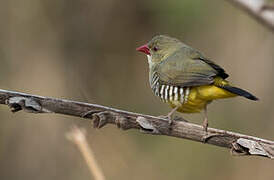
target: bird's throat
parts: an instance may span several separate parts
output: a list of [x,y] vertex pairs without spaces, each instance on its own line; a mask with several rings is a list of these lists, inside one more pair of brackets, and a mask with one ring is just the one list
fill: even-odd
[[150,70],[153,66],[154,64],[152,61],[152,56],[151,55],[147,55],[148,62]]

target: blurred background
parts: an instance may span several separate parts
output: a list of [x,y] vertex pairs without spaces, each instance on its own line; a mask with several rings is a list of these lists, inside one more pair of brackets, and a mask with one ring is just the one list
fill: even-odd
[[[34,94],[82,101],[109,106],[135,112],[156,115],[163,115],[170,111],[169,107],[152,94],[148,81],[148,66],[146,57],[134,49],[147,42],[156,34],[166,34],[175,37],[196,48],[225,69],[230,75],[229,80],[234,84],[248,90],[261,99],[256,103],[240,97],[231,99],[216,101],[209,106],[209,122],[211,127],[234,131],[273,140],[274,114],[274,87],[273,78],[274,34],[241,11],[225,1],[213,0],[209,1],[199,0],[160,0],[140,1],[116,0],[16,0],[0,0],[0,88]],[[117,180],[164,179],[196,179],[225,180],[244,179],[255,180],[259,179],[274,180],[274,166],[272,161],[256,157],[239,157],[231,156],[228,150],[208,145],[175,138],[145,135],[136,130],[122,131],[111,125],[99,130],[93,129],[90,121],[72,117],[52,114],[38,115],[21,112],[12,115],[6,106],[0,106],[0,179],[20,180],[39,179],[87,180],[92,178],[84,161],[76,146],[66,139],[65,135],[73,124],[86,128],[88,135],[88,140],[107,179]],[[202,118],[200,114],[182,115],[192,122],[202,124]]]

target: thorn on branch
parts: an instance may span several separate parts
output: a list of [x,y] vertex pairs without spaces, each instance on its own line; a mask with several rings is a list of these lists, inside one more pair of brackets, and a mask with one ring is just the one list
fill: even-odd
[[234,155],[239,156],[250,155],[248,151],[248,148],[246,148],[242,146],[236,142],[234,142],[232,143],[231,154]]
[[267,157],[274,158],[273,155],[269,154],[265,149],[261,143],[251,140],[242,138],[239,138],[236,143],[237,144],[236,147],[241,147],[247,154],[254,155],[266,156]]
[[93,110],[86,112],[81,116],[84,118],[91,118],[93,122],[93,127],[95,128],[99,128],[97,129],[101,128],[107,124],[108,122],[107,116],[109,116],[109,112],[105,111]]
[[30,113],[49,113],[50,111],[46,109],[42,108],[42,107],[39,102],[34,99],[35,98],[18,97],[10,97],[6,102],[10,108],[13,113],[17,112],[21,110],[23,110]]
[[93,114],[101,112],[102,111],[96,110],[90,110],[92,111],[88,111],[82,114],[81,117],[84,118],[92,118]]
[[225,134],[215,133],[206,132],[206,134],[202,137],[201,141],[204,143],[207,143],[209,139],[216,137],[218,138],[219,137],[225,137],[229,135]]
[[82,117],[85,118],[91,118],[93,121],[93,127],[96,128],[101,128],[108,124],[108,123],[112,123],[117,125],[117,127],[123,130],[126,130],[131,128],[131,127],[128,123],[128,121],[126,117],[122,116],[118,113],[107,111],[96,111],[92,110],[94,111],[89,111],[83,114]]
[[108,122],[108,118],[113,118],[108,116],[110,116],[110,113],[106,111],[103,112],[95,113],[92,115],[93,125],[94,128],[98,128],[99,129],[105,126]]
[[123,116],[119,116],[121,115],[117,114],[114,123],[115,121],[115,123],[119,129],[126,130],[131,129],[131,127],[128,123],[128,118],[127,118]]
[[[231,151],[233,155],[241,155],[239,156],[246,155],[255,155],[264,156],[272,159],[274,158],[273,154],[269,153],[263,145],[263,144],[260,143],[255,141],[243,138],[240,138],[236,140],[238,141],[232,143],[232,147]],[[274,148],[273,145],[272,147]]]
[[160,134],[160,133],[155,126],[154,126],[145,118],[140,116],[136,118],[136,122],[138,122],[141,128],[141,132],[146,133],[153,134],[157,135],[155,134]]
[[23,110],[22,109],[21,104],[20,106],[18,102],[18,104],[16,103],[13,103],[9,104],[9,106],[11,110],[11,112],[15,113],[16,112]]

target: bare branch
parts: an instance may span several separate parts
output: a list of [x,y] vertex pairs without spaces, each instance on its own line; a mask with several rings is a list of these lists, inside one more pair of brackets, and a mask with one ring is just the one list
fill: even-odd
[[267,27],[272,31],[274,32],[274,9],[273,5],[269,4],[266,4],[264,0],[226,0],[229,2],[233,4],[243,10],[247,12],[251,17],[255,18],[258,22]]
[[95,180],[105,180],[105,178],[102,171],[99,166],[97,162],[94,154],[92,150],[89,146],[86,139],[86,135],[84,131],[85,130],[80,129],[76,126],[72,128],[72,129],[67,135],[68,139],[72,141],[78,148],[85,160],[89,168],[90,172],[94,177]]
[[115,124],[120,128],[124,130],[131,129],[139,129],[144,133],[156,135],[163,135],[177,137],[214,145],[231,149],[231,153],[238,155],[248,155],[263,156],[269,158],[274,159],[274,141],[267,140],[242,134],[212,128],[208,128],[207,132],[204,131],[202,126],[187,122],[177,120],[170,127],[167,120],[162,118],[125,111],[104,106],[73,101],[62,99],[58,99],[39,96],[3,90],[0,89],[0,104],[7,104],[11,109],[13,113],[22,110],[32,113],[56,113],[80,117],[93,120],[94,127],[100,128],[108,124]]

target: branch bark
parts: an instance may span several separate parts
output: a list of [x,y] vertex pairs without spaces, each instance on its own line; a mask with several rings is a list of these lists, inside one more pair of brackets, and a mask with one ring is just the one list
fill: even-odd
[[114,124],[122,130],[133,129],[138,129],[144,133],[156,135],[163,135],[187,139],[222,147],[229,148],[234,155],[250,155],[261,156],[274,159],[274,141],[267,140],[251,136],[228,131],[211,128],[208,128],[207,132],[204,131],[202,126],[180,120],[176,121],[170,126],[167,120],[162,118],[141,114],[121,110],[94,104],[85,103],[61,99],[52,98],[33,95],[10,91],[0,89],[0,104],[4,104],[10,107],[12,112],[23,110],[30,113],[55,113],[80,117],[93,120],[93,127],[100,128],[108,124]]
[[227,1],[246,12],[260,23],[271,30],[273,33],[274,31],[274,9],[273,5],[267,4],[266,4],[264,0],[225,0]]

